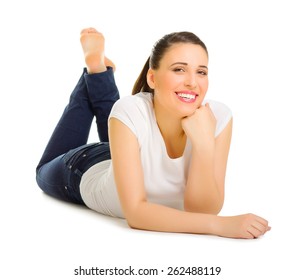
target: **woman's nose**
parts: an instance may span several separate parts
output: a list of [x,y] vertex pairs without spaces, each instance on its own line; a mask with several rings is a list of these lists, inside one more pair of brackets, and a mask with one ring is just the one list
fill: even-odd
[[198,84],[197,82],[197,78],[195,73],[188,73],[185,80],[185,86],[186,86],[192,89],[196,88]]

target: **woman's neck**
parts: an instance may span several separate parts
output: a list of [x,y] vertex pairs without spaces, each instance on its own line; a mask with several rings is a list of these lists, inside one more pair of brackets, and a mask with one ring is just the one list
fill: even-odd
[[165,143],[166,147],[167,153],[171,158],[177,158],[182,156],[185,148],[186,142],[186,135],[182,127],[181,119],[176,117],[175,114],[168,112],[162,108],[158,108],[158,106],[154,104],[154,108],[156,120],[163,139]]

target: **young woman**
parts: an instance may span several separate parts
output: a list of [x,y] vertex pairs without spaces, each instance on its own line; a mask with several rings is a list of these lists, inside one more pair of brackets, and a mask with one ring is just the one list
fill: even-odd
[[[266,220],[253,214],[223,217],[218,215],[223,205],[226,168],[232,129],[232,112],[222,103],[212,101],[204,102],[208,86],[208,53],[205,45],[197,36],[189,32],[179,32],[166,35],[156,43],[134,87],[133,94],[120,99],[113,75],[114,64],[104,56],[104,36],[91,27],[81,31],[81,42],[87,67],[71,95],[69,103],[56,127],[37,168],[37,181],[40,188],[50,195],[63,200],[84,205],[100,213],[126,219],[130,227],[145,230],[208,234],[236,238],[256,238],[266,233],[270,228]],[[86,144],[94,116],[96,120],[100,143]]]

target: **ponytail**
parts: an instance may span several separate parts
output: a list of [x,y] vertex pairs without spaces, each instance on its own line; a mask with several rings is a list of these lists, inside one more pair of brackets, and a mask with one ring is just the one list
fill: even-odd
[[132,95],[134,95],[140,92],[149,92],[153,93],[153,89],[150,88],[147,82],[147,74],[150,67],[150,57],[149,57],[146,62],[143,68],[134,85],[132,91]]

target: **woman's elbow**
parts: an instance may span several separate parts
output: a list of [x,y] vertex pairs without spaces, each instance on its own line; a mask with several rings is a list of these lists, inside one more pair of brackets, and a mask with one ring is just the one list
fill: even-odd
[[125,218],[128,225],[131,229],[143,229],[142,220],[139,216],[137,211],[135,210],[136,211],[132,210],[134,211],[127,211],[127,213],[125,213]]
[[131,219],[130,218],[126,218],[127,223],[130,228],[133,229],[140,229],[136,222],[135,222]]

